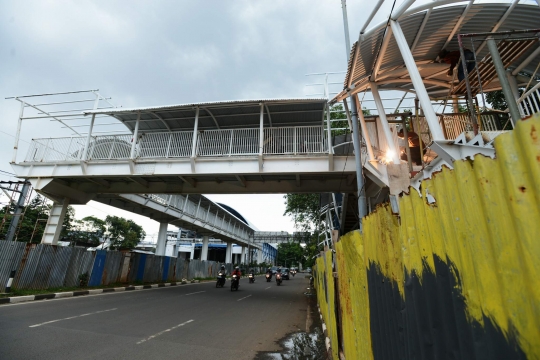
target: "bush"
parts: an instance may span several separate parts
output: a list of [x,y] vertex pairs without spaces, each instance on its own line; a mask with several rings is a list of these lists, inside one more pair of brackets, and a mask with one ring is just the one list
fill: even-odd
[[88,284],[89,279],[89,275],[87,271],[86,273],[82,274],[80,274],[78,278],[79,282],[79,287],[86,287]]

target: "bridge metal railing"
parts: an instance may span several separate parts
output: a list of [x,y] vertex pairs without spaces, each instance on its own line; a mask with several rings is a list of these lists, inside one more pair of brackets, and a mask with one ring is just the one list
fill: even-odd
[[[108,135],[91,136],[86,156],[83,155],[87,139],[81,136],[73,137],[33,139],[24,161],[29,162],[55,162],[85,160],[121,160],[130,158],[133,138],[132,134]],[[263,154],[274,155],[320,154],[328,153],[328,145],[325,131],[322,126],[303,126],[299,127],[277,127],[264,129]],[[203,130],[198,133],[195,151],[195,156],[210,157],[252,156],[260,153],[260,128],[245,128],[243,129],[227,129]],[[193,131],[180,131],[178,132],[150,132],[141,134],[135,145],[134,158],[144,159],[161,158],[189,158],[193,151]]]
[[156,194],[144,194],[142,196],[158,203],[164,206],[172,208],[188,216],[194,220],[197,220],[227,234],[232,237],[249,242],[249,233],[244,229],[239,226],[234,225],[239,221],[220,209],[215,213],[206,208],[199,205],[201,204],[191,200],[189,196],[182,195]]

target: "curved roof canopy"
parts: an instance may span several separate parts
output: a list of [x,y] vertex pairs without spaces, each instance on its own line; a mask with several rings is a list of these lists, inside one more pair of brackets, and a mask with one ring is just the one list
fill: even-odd
[[[398,19],[424,83],[431,97],[443,97],[450,93],[450,89],[458,84],[458,80],[445,75],[450,65],[436,62],[439,52],[444,49],[451,51],[459,50],[457,34],[535,29],[540,27],[540,6],[531,4],[519,4],[518,1],[498,3],[486,3],[462,2],[452,5],[447,4],[458,1],[445,0],[432,2],[407,11]],[[340,101],[347,96],[347,90],[354,94],[368,89],[370,81],[376,82],[380,90],[399,90],[415,92],[406,68],[390,27],[385,22],[367,31],[353,46],[344,85],[344,90],[334,98],[333,102]],[[513,58],[509,68],[514,69],[536,50],[536,57],[519,71],[532,75],[540,59],[539,42],[537,41]],[[481,42],[475,41],[474,46],[479,61],[488,54],[488,48]],[[485,90],[489,91],[501,88],[498,79],[493,79]],[[470,38],[464,38],[464,47],[471,49]],[[528,79],[522,76],[517,82],[525,84]]]
[[85,115],[98,114],[103,114],[111,116],[122,122],[133,132],[139,112],[140,118],[139,132],[150,132],[193,130],[197,107],[199,111],[198,130],[204,130],[215,129],[256,128],[260,126],[261,103],[263,106],[265,127],[280,126],[300,126],[321,125],[324,111],[327,101],[326,99],[268,99],[266,100],[255,100],[212,102],[152,107],[103,109],[84,112]]

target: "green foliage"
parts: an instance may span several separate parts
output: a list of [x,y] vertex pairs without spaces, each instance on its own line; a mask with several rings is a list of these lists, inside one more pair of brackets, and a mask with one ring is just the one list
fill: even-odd
[[86,272],[84,273],[79,275],[78,280],[79,278],[79,287],[86,287],[88,284],[89,279],[89,275],[88,272]]
[[[50,206],[46,204],[46,199],[40,195],[36,195],[30,202],[30,203],[22,208],[22,215],[18,226],[17,237],[17,241],[25,242],[40,243],[48,217],[49,216]],[[5,205],[0,211],[0,217],[6,219],[0,232],[0,239],[4,239],[14,212],[14,205]],[[61,235],[65,235],[67,231],[71,228],[71,222],[75,214],[74,209],[70,206],[67,210],[66,216],[63,223],[63,227]]]
[[[332,130],[332,136],[345,134],[350,132],[347,117],[345,113],[344,108],[342,104],[335,104],[330,107],[330,120],[340,120],[338,121],[331,121],[331,128],[336,130]],[[370,111],[366,109],[363,109],[363,115],[370,115]]]
[[142,227],[133,221],[120,217],[108,215],[105,220],[105,225],[107,229],[107,238],[110,240],[112,249],[133,249],[146,235],[146,234]]
[[310,232],[314,231],[318,223],[318,213],[320,206],[320,198],[319,194],[310,193],[312,194],[288,194],[284,195],[286,207],[284,215],[292,217],[297,230],[302,231]]
[[73,220],[71,230],[61,239],[64,241],[70,241],[73,245],[86,246],[99,246],[100,240],[104,238],[106,230],[105,221],[93,216],[89,216],[79,220]]
[[507,109],[508,107],[506,100],[502,91],[503,90],[496,90],[498,91],[494,91],[487,93],[486,94],[486,101],[490,104],[493,109],[503,111]]
[[304,256],[304,251],[300,243],[294,242],[288,243],[282,243],[278,245],[277,261],[280,265],[288,267],[294,266],[298,266],[299,263],[303,262]]

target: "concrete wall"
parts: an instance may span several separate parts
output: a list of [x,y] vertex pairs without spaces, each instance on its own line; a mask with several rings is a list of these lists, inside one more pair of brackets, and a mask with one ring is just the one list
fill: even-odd
[[364,220],[364,233],[352,232],[345,235],[334,246],[335,253],[328,251],[318,259],[315,268],[317,295],[330,340],[334,359],[338,359],[338,351],[342,350],[347,359],[540,359],[540,194],[540,117],[519,122],[514,131],[500,136],[495,140],[496,160],[477,155],[474,160],[455,161],[453,170],[445,169],[422,183],[422,197],[414,190],[400,198],[400,216],[393,215],[389,206],[380,207]]

